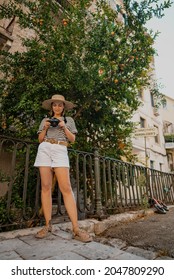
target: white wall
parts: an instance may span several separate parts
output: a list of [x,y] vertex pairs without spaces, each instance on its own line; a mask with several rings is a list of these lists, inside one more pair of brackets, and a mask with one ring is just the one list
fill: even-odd
[[[154,161],[154,169],[160,170],[162,167],[162,171],[168,172],[169,170],[166,153],[165,147],[165,143],[163,133],[163,121],[161,115],[155,115],[154,112],[154,108],[151,103],[151,98],[149,90],[144,90],[142,100],[142,104],[134,115],[132,119],[134,123],[138,124],[137,128],[138,127],[140,127],[140,117],[144,119],[145,119],[145,127],[147,128],[154,127],[154,126],[158,128],[158,144],[155,140],[155,136],[147,137],[146,140],[146,144],[148,157],[147,164],[148,162],[148,167],[150,167],[150,161]],[[145,165],[145,141],[144,137],[142,138],[134,138],[133,136],[132,140],[133,144],[133,153],[138,155],[139,161],[136,163],[139,164]]]

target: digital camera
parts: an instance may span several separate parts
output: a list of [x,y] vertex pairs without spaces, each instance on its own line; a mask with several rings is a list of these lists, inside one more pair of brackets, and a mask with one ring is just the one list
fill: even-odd
[[60,121],[60,120],[56,118],[52,118],[47,121],[50,122],[51,126],[53,127],[57,127]]

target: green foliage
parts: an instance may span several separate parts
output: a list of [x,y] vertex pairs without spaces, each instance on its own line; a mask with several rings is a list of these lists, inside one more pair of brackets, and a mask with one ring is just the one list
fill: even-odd
[[[8,182],[8,190],[6,194],[2,197],[0,197],[0,223],[6,223],[10,220],[15,222],[20,220],[22,216],[22,213],[25,209],[25,218],[31,217],[35,208],[36,186],[37,178],[37,174],[38,170],[33,166],[34,159],[35,160],[37,145],[26,146],[26,143],[18,142],[17,147],[16,153],[15,170],[11,171],[10,175],[0,170],[0,182]],[[2,145],[2,149],[9,153],[9,156],[13,152],[14,144],[9,142],[8,145]],[[27,156],[27,152],[30,156],[27,162],[26,160]],[[12,188],[10,188],[10,184],[12,184]],[[9,197],[10,199],[10,206],[9,203]],[[27,147],[29,150],[27,151]]]
[[166,144],[168,142],[173,143],[174,141],[174,134],[168,134],[170,135],[166,135],[164,136]]
[[[130,118],[139,105],[137,97],[138,91],[150,84],[149,72],[150,64],[155,53],[153,45],[156,35],[152,33],[148,34],[144,24],[154,16],[162,17],[164,9],[170,7],[170,1],[165,1],[163,5],[157,5],[158,1],[123,1],[125,9],[117,5],[115,10],[111,9],[104,1],[97,1],[95,10],[90,9],[92,2],[88,0],[73,1],[74,5],[69,7],[68,11],[60,8],[56,2],[43,0],[31,1],[12,0],[1,7],[0,18],[10,18],[15,15],[21,28],[33,30],[33,37],[21,40],[26,52],[21,53],[17,52],[13,53],[1,51],[1,57],[0,70],[3,74],[0,80],[0,101],[2,105],[1,124],[1,130],[7,134],[30,139],[36,139],[36,133],[39,123],[46,112],[41,108],[41,102],[56,93],[63,94],[67,99],[77,103],[77,108],[73,113],[79,132],[74,148],[79,148],[85,150],[90,150],[94,147],[99,148],[101,153],[118,157],[124,154],[129,146],[129,137],[133,127]],[[117,20],[121,12],[123,23]]]
[[6,204],[6,199],[3,197],[4,198],[0,197],[0,223],[3,223],[7,221]]
[[155,108],[159,108],[161,105],[166,103],[166,99],[164,95],[161,93],[163,86],[160,84],[158,84],[155,82],[151,84],[149,88],[150,91],[153,96],[154,102],[154,106]]
[[5,182],[9,182],[10,179],[8,175],[1,170],[0,171],[0,182],[3,182],[1,183]]

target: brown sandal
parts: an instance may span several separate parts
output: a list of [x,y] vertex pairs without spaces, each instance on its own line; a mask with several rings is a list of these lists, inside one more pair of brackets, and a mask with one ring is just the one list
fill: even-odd
[[39,230],[35,236],[36,238],[40,238],[41,239],[47,237],[52,231],[52,226],[50,222],[49,222],[48,226],[44,226],[40,231]]
[[85,243],[93,241],[92,240],[92,238],[85,230],[79,229],[77,231],[73,232],[73,238],[77,240]]

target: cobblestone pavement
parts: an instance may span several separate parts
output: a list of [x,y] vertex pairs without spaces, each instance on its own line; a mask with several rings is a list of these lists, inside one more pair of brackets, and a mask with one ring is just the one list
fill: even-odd
[[[55,224],[54,226],[53,234],[44,239],[39,240],[34,237],[39,228],[34,228],[18,230],[10,232],[0,233],[0,260],[79,260],[131,260],[172,259],[172,257],[166,254],[160,254],[159,250],[155,250],[151,247],[146,248],[139,243],[138,242],[138,237],[136,242],[129,243],[125,235],[123,235],[123,229],[121,232],[122,235],[119,234],[119,228],[123,228],[123,226],[130,226],[129,230],[126,232],[130,232],[130,228],[136,225],[136,235],[137,237],[141,222],[144,228],[147,221],[150,226],[146,232],[151,232],[153,225],[157,224],[156,219],[160,218],[151,210],[149,210],[144,217],[144,211],[132,211],[128,213],[124,213],[111,216],[107,219],[102,221],[92,220],[79,221],[80,227],[86,229],[93,237],[93,241],[85,244],[73,239],[70,230],[71,226],[70,222],[61,224]],[[161,229],[164,230],[162,227],[163,223],[165,228],[165,223],[168,217],[172,221],[174,211],[174,207],[166,216],[160,216],[161,225]],[[118,234],[114,235],[114,226]],[[111,232],[106,230],[110,228]],[[174,222],[173,224],[172,223],[174,229]],[[169,241],[172,236],[171,234]]]
[[169,211],[164,214],[153,213],[152,215],[147,215],[131,221],[123,223],[119,223],[115,226],[110,228],[103,233],[101,241],[105,243],[116,244],[114,243],[120,244],[120,248],[124,249],[128,252],[136,254],[141,255],[141,251],[147,251],[147,257],[150,258],[156,255],[161,258],[170,259],[174,259],[174,207],[170,207]]

